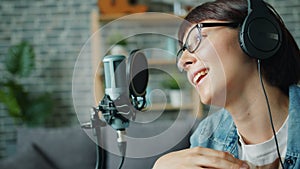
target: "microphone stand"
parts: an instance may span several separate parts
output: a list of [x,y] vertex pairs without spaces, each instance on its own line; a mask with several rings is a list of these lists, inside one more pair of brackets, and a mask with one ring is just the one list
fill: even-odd
[[[100,147],[101,140],[102,142],[101,135],[101,127],[107,126],[106,125],[106,123],[110,125],[115,129],[117,130],[117,137],[118,147],[120,151],[122,158],[121,164],[120,164],[119,168],[121,168],[123,164],[125,158],[126,148],[127,143],[124,138],[125,132],[125,127],[126,129],[129,125],[129,120],[121,115],[117,109],[114,103],[107,94],[104,97],[99,104],[98,108],[93,107],[93,109],[91,113],[91,122],[85,123],[81,126],[84,129],[94,129],[97,141],[96,152],[97,158],[96,165],[95,169],[104,169],[105,167],[105,156],[104,149]],[[122,110],[128,111],[128,112],[130,116],[131,112],[127,107],[123,107],[119,109]],[[101,120],[100,116],[99,115],[99,111],[101,111],[105,121]],[[114,101],[116,102],[123,99],[119,98]]]
[[106,123],[100,119],[99,115],[99,111],[98,109],[93,107],[92,111],[91,112],[91,121],[83,124],[82,123],[81,128],[86,129],[94,129],[94,134],[96,137],[97,142],[96,149],[96,164],[95,169],[104,169],[105,167],[105,152],[103,148],[101,148],[100,144],[102,139],[101,138],[101,127],[107,126],[106,125]]
[[98,110],[94,108],[93,109],[94,111],[92,113],[92,125],[95,126],[95,133],[97,141],[96,149],[96,153],[97,157],[96,165],[95,169],[104,169],[105,167],[105,154],[104,150],[100,145],[102,139],[101,138],[101,127],[107,126],[106,125],[106,123],[101,120],[100,121]]

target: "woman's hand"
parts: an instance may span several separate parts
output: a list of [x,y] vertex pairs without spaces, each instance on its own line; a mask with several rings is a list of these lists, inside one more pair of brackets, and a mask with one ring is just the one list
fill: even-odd
[[201,147],[194,147],[196,148],[192,148],[174,152],[165,155],[159,158],[154,165],[153,169],[186,169],[184,168],[193,169],[207,168],[222,169],[249,169],[250,167],[243,161],[233,157],[230,153],[215,150]]

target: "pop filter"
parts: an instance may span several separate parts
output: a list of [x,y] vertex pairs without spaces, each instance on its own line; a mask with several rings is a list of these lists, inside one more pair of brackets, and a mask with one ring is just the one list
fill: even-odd
[[145,56],[142,52],[138,50],[135,50],[131,52],[129,57],[128,60],[127,72],[126,72],[129,85],[129,91],[132,96],[137,97],[145,97],[149,74],[148,69],[148,64],[147,60]]

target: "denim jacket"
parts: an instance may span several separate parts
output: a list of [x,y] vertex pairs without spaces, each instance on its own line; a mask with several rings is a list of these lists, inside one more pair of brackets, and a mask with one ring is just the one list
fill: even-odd
[[[197,128],[190,139],[191,147],[195,147],[198,146],[210,148],[217,150],[229,152],[238,158],[238,140],[239,140],[237,132],[236,127],[229,112],[223,109],[209,116],[202,121]],[[287,150],[284,163],[284,169],[300,169],[300,87],[296,85],[292,85],[289,89],[289,110],[288,133]]]

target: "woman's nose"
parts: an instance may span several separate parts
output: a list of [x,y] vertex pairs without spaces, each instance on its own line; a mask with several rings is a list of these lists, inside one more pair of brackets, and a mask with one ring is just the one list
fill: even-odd
[[186,49],[182,54],[178,61],[177,65],[180,71],[188,71],[189,68],[197,61],[196,57],[193,56],[193,54],[189,53]]

